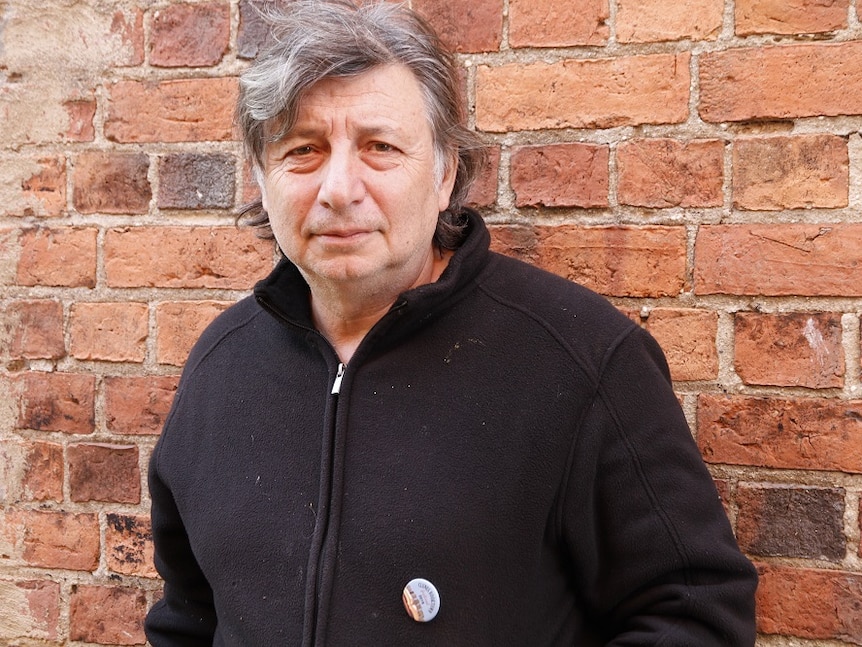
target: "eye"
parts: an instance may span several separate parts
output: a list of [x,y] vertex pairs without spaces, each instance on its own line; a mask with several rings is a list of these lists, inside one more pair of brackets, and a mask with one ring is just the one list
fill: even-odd
[[304,145],[292,149],[286,154],[289,156],[302,156],[307,155],[313,152],[313,147],[310,145]]
[[396,150],[394,146],[385,142],[372,142],[371,148],[374,152],[385,153],[392,152]]

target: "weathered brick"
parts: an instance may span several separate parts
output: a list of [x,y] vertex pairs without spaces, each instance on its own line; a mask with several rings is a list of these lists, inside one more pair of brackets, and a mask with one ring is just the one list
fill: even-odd
[[16,281],[19,285],[30,286],[83,287],[92,288],[96,284],[97,229],[87,227],[48,228],[25,230],[19,238],[20,252],[18,260]]
[[21,428],[77,434],[90,434],[94,429],[95,376],[90,375],[66,373],[51,373],[29,372],[15,379],[19,390],[19,413],[18,426]]
[[700,59],[700,115],[707,122],[719,122],[862,114],[862,76],[857,73],[862,60],[862,42],[854,41],[843,43],[807,44],[753,48],[742,48],[706,53]]
[[60,587],[58,583],[46,580],[32,580],[20,581],[0,580],[0,598],[3,602],[3,613],[0,613],[0,640],[9,640],[8,645],[24,645],[14,639],[27,639],[57,641],[59,637],[58,627],[60,614]]
[[793,557],[839,561],[844,558],[846,551],[846,541],[843,524],[845,491],[841,488],[826,488],[803,486],[751,484],[740,484],[736,493],[738,509],[736,535],[742,550],[751,555],[778,557]]
[[117,362],[143,362],[146,354],[146,341],[148,334],[148,304],[134,303],[77,303],[72,306],[70,316],[70,352],[73,357],[84,360],[97,360]]
[[62,445],[54,443],[37,441],[23,442],[21,447],[23,461],[21,479],[21,489],[23,501],[63,501],[64,462]]
[[164,209],[189,209],[230,208],[234,202],[235,172],[236,160],[232,155],[223,154],[179,153],[163,157],[159,162],[159,186],[158,207]]
[[76,209],[82,213],[138,214],[147,212],[152,195],[152,190],[147,177],[149,165],[149,157],[144,153],[127,153],[107,151],[91,151],[80,154],[76,160],[73,175],[74,188],[73,193],[73,202]]
[[141,493],[139,459],[139,448],[135,445],[122,446],[96,443],[70,445],[67,450],[69,469],[70,499],[77,502],[92,501],[127,503],[139,503]]
[[105,241],[105,267],[108,285],[112,287],[151,287],[248,289],[272,268],[272,243],[256,238],[252,230],[232,227],[133,227],[108,230]]
[[858,442],[862,429],[862,401],[819,398],[790,399],[700,394],[698,402],[698,443],[707,462],[779,468],[814,470],[833,470],[862,474],[862,445]]
[[572,206],[586,208],[606,207],[608,203],[609,169],[609,148],[604,145],[577,143],[563,143],[554,145],[521,147],[514,150],[511,157],[510,182],[515,193],[517,206],[540,205],[551,207]]
[[478,66],[476,88],[476,121],[478,130],[496,132],[558,128],[607,128],[626,125],[679,123],[687,120],[690,82],[689,53],[682,53],[581,60],[571,59],[555,63],[506,64],[498,67]]
[[66,210],[66,163],[64,157],[45,157],[37,159],[19,156],[4,156],[0,161],[0,215],[20,216],[55,217],[61,215]]
[[122,574],[153,578],[158,576],[153,561],[153,548],[150,518],[143,516],[108,514],[105,539],[107,564],[111,571]]
[[862,596],[862,574],[848,571],[794,568],[790,567],[761,565],[758,569],[760,577],[756,601],[758,612],[758,630],[765,634],[779,634],[806,639],[823,640],[836,639],[862,645],[862,605],[858,604]]
[[529,227],[509,226],[492,228],[493,249],[525,260],[566,278],[583,284],[605,295],[649,297],[677,295],[685,287],[686,235],[683,227],[630,227],[626,226],[588,227],[561,225]]
[[127,587],[109,587],[82,585],[74,585],[70,601],[69,622],[69,640],[110,645],[142,645],[147,642],[143,629],[143,620],[147,610],[146,596],[143,590]]
[[256,57],[268,34],[266,24],[262,21],[258,12],[258,7],[264,6],[267,0],[240,0],[239,7],[239,23],[237,35],[237,56],[244,59],[252,59]]
[[501,42],[503,19],[502,12],[503,0],[474,0],[468,4],[458,0],[413,0],[412,7],[429,21],[445,44],[452,50],[458,52],[471,52],[498,51]]
[[81,571],[94,571],[99,565],[100,533],[97,515],[28,510],[7,509],[0,518],[3,522],[0,526],[4,549],[30,566]]
[[204,301],[206,302],[172,302],[159,304],[156,313],[157,336],[156,345],[157,363],[181,366],[185,363],[190,350],[200,335],[213,319],[231,305],[229,302]]
[[114,434],[127,435],[154,435],[160,433],[174,396],[178,380],[177,376],[159,376],[129,377],[111,376],[105,378],[105,403],[107,428]]
[[717,312],[703,310],[676,308],[655,308],[650,311],[643,325],[655,338],[661,346],[666,356],[673,381],[712,380],[718,376],[718,355],[716,345],[718,318]]
[[849,154],[845,138],[831,135],[804,135],[790,137],[738,138],[733,147],[733,195],[735,207],[752,210],[779,210],[810,207],[835,208],[847,206],[849,197]]
[[848,8],[849,0],[735,0],[734,6],[735,18],[735,30],[738,35],[767,34],[806,34],[830,32],[847,27]]
[[699,228],[695,245],[694,289],[697,294],[767,295],[774,296],[862,296],[862,284],[856,275],[856,268],[862,266],[862,224],[793,224],[761,224],[705,225]]
[[624,43],[687,40],[716,40],[722,28],[724,4],[723,0],[689,0],[684,3],[673,0],[617,0],[616,31],[617,40]]
[[607,0],[588,0],[580,2],[560,2],[552,0],[509,0],[509,43],[514,47],[544,47],[588,45],[594,46],[607,44],[609,35],[608,21],[609,11]]
[[618,186],[617,191],[619,204],[653,208],[685,207],[715,207],[723,205],[723,143],[715,140],[702,140],[680,141],[668,139],[642,139],[622,143],[617,147]]
[[110,96],[104,128],[105,134],[109,140],[124,143],[147,143],[201,141],[226,141],[233,137],[233,113],[237,95],[237,82],[235,78],[178,79],[159,82],[141,81],[119,81],[109,86]]
[[40,359],[56,359],[65,355],[63,308],[61,303],[51,300],[34,300],[30,301],[14,301],[3,310],[3,326],[8,343],[8,353],[11,358]]
[[155,12],[150,37],[150,64],[162,67],[190,67],[213,66],[221,61],[229,46],[230,28],[230,6],[224,2],[205,2],[197,4],[184,3],[167,6]]
[[95,99],[89,98],[84,99],[71,99],[64,102],[63,106],[68,116],[69,125],[65,133],[65,139],[69,141],[80,142],[90,142],[95,140],[95,132],[94,119],[97,106]]
[[780,386],[798,386],[810,388],[839,388],[843,386],[844,368],[841,313],[807,313],[763,314],[742,312],[735,315],[735,341],[734,364],[737,373],[745,384]]

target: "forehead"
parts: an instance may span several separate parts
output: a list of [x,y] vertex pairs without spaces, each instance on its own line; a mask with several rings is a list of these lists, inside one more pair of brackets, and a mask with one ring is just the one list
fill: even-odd
[[413,129],[429,125],[422,86],[410,69],[402,65],[387,65],[373,68],[356,76],[326,78],[313,85],[303,93],[297,106],[295,129],[315,123],[342,118],[371,124],[375,127],[406,128]]

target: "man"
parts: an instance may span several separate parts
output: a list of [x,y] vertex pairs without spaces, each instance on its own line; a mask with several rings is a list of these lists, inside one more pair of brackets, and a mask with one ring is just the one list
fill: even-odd
[[145,622],[152,645],[585,646],[606,645],[694,647],[754,645],[754,570],[736,547],[728,522],[678,406],[660,349],[644,331],[587,289],[488,251],[489,235],[478,215],[462,206],[477,168],[478,143],[464,125],[456,72],[431,31],[410,10],[391,4],[296,0],[270,9],[271,43],[242,77],[238,116],[261,189],[263,201],[249,210],[259,225],[268,225],[285,257],[253,293],[214,321],[191,353],[169,418],[151,461],[150,482],[156,562],[166,588]]

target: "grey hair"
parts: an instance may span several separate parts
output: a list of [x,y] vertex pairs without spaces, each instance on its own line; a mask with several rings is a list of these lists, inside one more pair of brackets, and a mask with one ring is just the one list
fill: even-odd
[[[452,58],[430,26],[417,14],[402,4],[378,1],[359,3],[348,0],[293,0],[265,3],[259,10],[269,32],[267,42],[254,62],[241,76],[236,114],[246,154],[258,179],[262,169],[266,144],[283,136],[294,125],[303,94],[322,79],[359,75],[378,66],[400,64],[410,69],[420,84],[434,140],[436,181],[441,181],[448,160],[458,156],[454,186],[447,209],[440,213],[434,240],[442,248],[453,249],[460,244],[466,221],[462,213],[470,187],[478,174],[484,160],[484,148],[476,133],[466,127],[464,104],[459,88],[459,78]],[[268,215],[259,200],[245,207],[239,215],[262,229],[263,236],[272,237]]]

